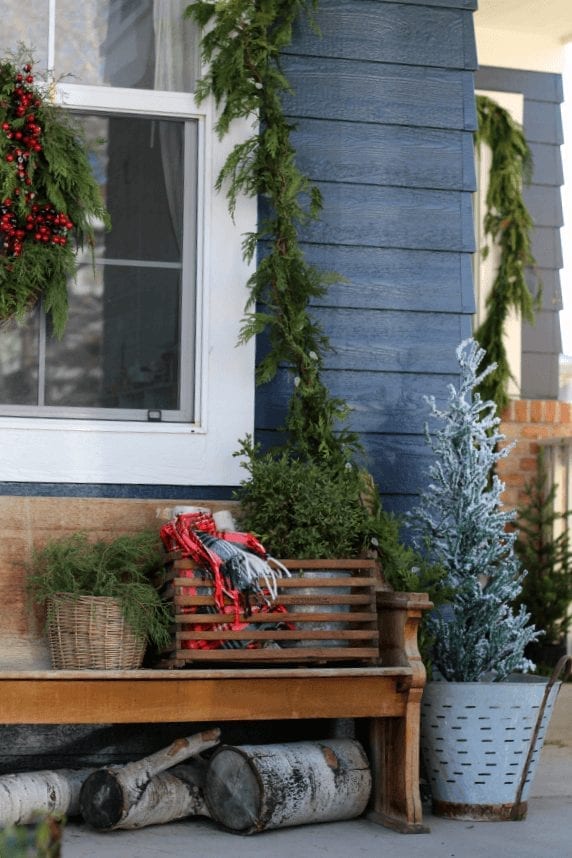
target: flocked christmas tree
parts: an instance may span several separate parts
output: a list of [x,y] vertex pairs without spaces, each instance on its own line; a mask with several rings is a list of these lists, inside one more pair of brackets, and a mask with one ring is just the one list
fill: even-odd
[[525,646],[538,636],[524,607],[515,612],[512,605],[520,593],[524,573],[514,552],[515,532],[507,532],[506,525],[514,519],[514,513],[503,509],[500,497],[504,487],[495,471],[496,462],[508,454],[510,447],[499,449],[498,444],[504,437],[498,430],[499,421],[494,403],[482,401],[476,389],[492,366],[479,375],[478,368],[485,354],[474,340],[466,340],[456,349],[461,371],[459,388],[450,385],[447,405],[440,410],[433,397],[427,397],[433,416],[441,424],[435,433],[426,437],[435,457],[430,472],[430,483],[411,519],[417,547],[425,550],[431,560],[441,565],[445,572],[441,585],[448,594],[446,605],[427,619],[433,669],[450,681],[501,680],[514,671],[525,671],[533,667],[524,655]]

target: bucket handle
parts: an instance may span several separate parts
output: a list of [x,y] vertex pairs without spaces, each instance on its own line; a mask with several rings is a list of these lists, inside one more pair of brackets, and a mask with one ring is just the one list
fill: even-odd
[[559,660],[554,668],[546,686],[534,729],[531,738],[528,753],[518,788],[515,801],[511,811],[511,819],[518,819],[520,815],[520,805],[525,784],[528,774],[538,735],[540,729],[548,699],[550,691],[562,672],[562,681],[564,681],[572,675],[572,656],[568,655],[564,655]]

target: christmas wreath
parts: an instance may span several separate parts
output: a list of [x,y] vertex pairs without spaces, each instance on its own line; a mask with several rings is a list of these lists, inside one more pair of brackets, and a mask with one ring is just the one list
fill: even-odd
[[56,105],[34,85],[31,60],[18,65],[10,61],[0,61],[0,322],[13,318],[19,320],[42,298],[55,335],[61,338],[67,321],[68,309],[67,282],[75,275],[77,250],[86,243],[94,249],[94,225],[98,222],[109,228],[109,218],[93,175],[81,130],[68,113]]

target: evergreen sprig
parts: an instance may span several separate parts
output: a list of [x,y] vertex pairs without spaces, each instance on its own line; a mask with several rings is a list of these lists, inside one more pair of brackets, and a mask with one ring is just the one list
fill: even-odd
[[93,249],[95,223],[110,227],[109,218],[93,175],[81,129],[68,112],[57,106],[34,83],[32,58],[23,49],[17,64],[8,59],[0,63],[0,321],[15,318],[19,320],[42,298],[55,335],[62,337],[68,316],[67,282],[76,274],[76,251],[86,243]]
[[523,200],[523,185],[530,181],[532,170],[531,154],[521,129],[506,110],[486,96],[477,96],[478,127],[474,137],[478,149],[484,143],[491,148],[492,161],[489,173],[484,228],[487,244],[482,250],[484,259],[490,251],[489,241],[500,248],[500,258],[494,282],[486,301],[486,317],[475,332],[475,337],[486,352],[488,363],[495,368],[483,380],[482,395],[484,399],[494,401],[500,413],[508,403],[508,385],[511,375],[504,339],[506,321],[511,310],[517,311],[522,319],[534,323],[534,311],[540,301],[540,281],[537,296],[533,297],[526,280],[526,271],[536,263],[531,249],[532,219]]
[[431,660],[442,676],[449,681],[477,681],[484,678],[499,680],[516,670],[526,670],[532,666],[524,655],[525,646],[539,637],[523,605],[516,613],[511,607],[521,592],[524,573],[514,551],[516,532],[507,532],[507,525],[514,520],[514,513],[503,509],[501,499],[504,487],[494,471],[497,462],[509,453],[511,447],[497,448],[504,436],[498,432],[499,419],[493,401],[483,402],[478,391],[489,369],[477,374],[485,353],[473,339],[460,344],[457,352],[461,373],[459,388],[450,385],[447,406],[439,409],[433,397],[427,397],[433,416],[441,426],[432,436],[427,431],[427,441],[435,457],[429,472],[430,481],[410,519],[415,545],[446,573],[439,585],[448,593],[447,603],[426,620],[432,644]]
[[164,558],[161,543],[155,531],[143,531],[138,533],[121,535],[112,540],[90,542],[86,534],[79,532],[50,540],[41,548],[34,550],[28,569],[27,587],[33,601],[44,605],[51,596],[63,593],[76,597],[83,595],[113,597],[119,602],[125,618],[135,633],[160,646],[169,643],[172,618],[167,605],[162,599],[151,579],[163,568]]
[[357,435],[344,427],[349,411],[345,401],[331,396],[322,379],[325,352],[330,348],[329,339],[307,309],[310,301],[324,294],[327,287],[335,278],[320,271],[306,261],[299,243],[299,229],[319,215],[323,203],[319,191],[298,168],[291,136],[294,127],[285,116],[281,97],[292,89],[280,65],[280,54],[291,42],[294,23],[304,15],[315,28],[313,13],[318,0],[228,0],[224,4],[200,0],[191,4],[185,12],[205,29],[201,49],[209,70],[196,88],[199,101],[212,94],[221,111],[216,129],[222,137],[236,118],[250,118],[258,124],[251,138],[233,148],[216,180],[218,190],[225,186],[231,214],[241,193],[265,200],[266,212],[256,232],[246,235],[243,246],[244,256],[249,261],[264,247],[256,269],[248,282],[250,293],[240,337],[243,343],[264,332],[268,335],[268,349],[257,365],[257,382],[270,382],[282,364],[290,367],[294,381],[286,423],[291,447],[305,457],[331,458],[342,462],[358,447]]

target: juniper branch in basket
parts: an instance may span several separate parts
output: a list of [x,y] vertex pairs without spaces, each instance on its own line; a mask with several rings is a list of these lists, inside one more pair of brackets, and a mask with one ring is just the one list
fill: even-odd
[[77,596],[84,595],[113,597],[119,601],[126,620],[135,633],[145,637],[159,647],[170,641],[170,624],[172,620],[169,608],[162,600],[152,583],[152,577],[162,566],[164,558],[161,542],[156,531],[144,531],[139,533],[122,535],[110,541],[90,542],[85,533],[76,533],[57,539],[50,540],[44,547],[34,550],[28,568],[27,589],[33,601],[44,605],[50,596],[62,592]]

